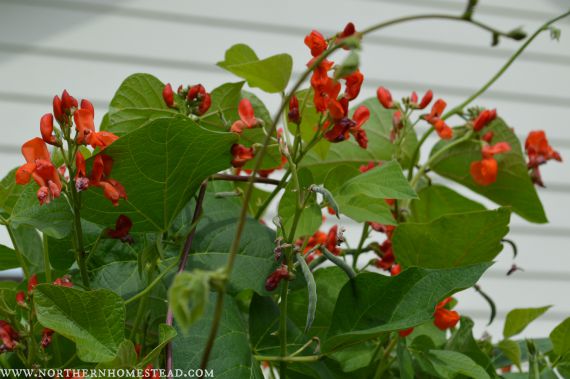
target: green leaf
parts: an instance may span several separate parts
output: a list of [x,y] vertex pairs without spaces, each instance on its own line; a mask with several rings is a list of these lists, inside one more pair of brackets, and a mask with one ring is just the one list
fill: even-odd
[[[215,192],[231,190],[232,184],[228,182],[214,182],[210,184],[204,200],[203,207],[204,211],[197,228],[188,262],[187,267],[213,271],[225,265],[227,261],[231,243],[235,235],[239,213],[241,209],[241,203],[238,199],[220,198],[213,197]],[[247,217],[242,234],[238,251],[228,286],[228,293],[235,294],[246,289],[251,289],[262,295],[268,294],[264,287],[265,278],[272,272],[276,265],[273,252],[275,245],[275,232],[258,221]]]
[[248,46],[244,44],[236,44],[226,51],[225,56],[225,60],[217,63],[217,65],[225,69],[246,80],[250,87],[257,87],[268,93],[279,93],[285,89],[291,76],[292,66],[292,59],[290,55],[286,54],[279,54],[260,60],[252,49]]
[[456,377],[458,375],[464,375],[471,378],[478,379],[486,379],[490,378],[486,371],[482,367],[478,365],[470,358],[458,352],[443,350],[430,350],[426,356],[433,368],[438,373],[438,377],[451,379]]
[[166,345],[174,339],[178,334],[175,328],[166,324],[159,324],[159,344],[150,352],[144,357],[138,365],[139,367],[143,368],[149,363],[158,357]]
[[504,339],[499,342],[497,346],[503,353],[505,357],[509,359],[512,363],[516,365],[520,372],[521,369],[521,349],[518,343],[512,340]]
[[[316,270],[313,274],[316,286],[316,293],[319,300],[316,307],[315,318],[310,329],[307,330],[306,334],[315,336],[324,339],[331,323],[331,320],[338,295],[348,279],[347,275],[340,269],[336,267],[328,267]],[[300,328],[303,326],[305,321],[303,315],[308,307],[309,301],[307,290],[300,288],[292,291],[288,297],[289,318]]]
[[54,199],[48,204],[40,205],[36,195],[38,188],[36,183],[29,183],[25,188],[16,202],[9,220],[10,224],[14,227],[21,225],[27,225],[35,228],[47,235],[56,238],[63,238],[72,232],[72,219],[73,217],[70,206],[64,196]]
[[441,185],[432,185],[422,189],[418,194],[419,199],[414,199],[410,204],[411,215],[408,219],[409,222],[427,223],[446,215],[458,213],[463,213],[486,210],[484,206],[470,199],[463,196],[449,188]]
[[407,267],[414,266],[429,268],[450,268],[491,261],[502,249],[501,239],[508,233],[508,225],[510,217],[510,211],[504,208],[491,211],[481,211],[444,216],[432,222],[423,224],[409,223],[402,224],[395,230],[392,240],[394,252],[401,264]]
[[[510,152],[494,156],[500,166],[496,182],[488,186],[482,186],[475,183],[470,174],[470,162],[481,160],[480,143],[475,141],[470,141],[459,144],[445,153],[432,164],[432,169],[438,174],[453,180],[501,205],[512,207],[514,212],[529,221],[539,223],[548,222],[543,208],[534,186],[530,179],[520,143],[512,130],[501,119],[497,119],[484,130],[494,132],[494,143],[505,141],[512,147]],[[432,151],[431,155],[453,141],[447,141],[441,140]],[[461,129],[455,128],[455,134],[461,133]]]
[[315,316],[317,304],[317,290],[315,280],[311,271],[306,262],[305,257],[301,254],[296,254],[297,261],[299,264],[305,280],[307,284],[308,297],[307,318],[304,330],[308,331],[312,326]]
[[20,267],[20,262],[14,250],[4,245],[0,245],[0,271],[7,270]]
[[[224,300],[224,305],[215,344],[211,352],[207,368],[213,370],[217,379],[252,378],[259,379],[263,378],[260,368],[260,364],[254,360],[252,356],[247,331],[247,326],[243,319],[235,300],[227,295]],[[203,317],[191,327],[187,335],[178,334],[172,341],[173,361],[173,368],[186,371],[200,367],[200,363],[212,324],[216,298],[215,294],[211,293],[207,308]]]
[[15,315],[16,305],[15,297],[17,292],[16,283],[8,282],[2,282],[0,285],[0,317],[5,318],[3,317],[10,318]]
[[27,225],[22,225],[15,227],[9,225],[8,227],[12,233],[17,249],[23,256],[31,274],[35,274],[43,272],[45,271],[44,265],[42,240],[36,229]]
[[[377,167],[362,174],[358,175],[346,180],[342,185],[332,190],[334,197],[338,204],[340,212],[358,222],[372,221],[392,225],[396,224],[389,206],[386,204],[385,199],[409,199],[417,197],[415,193],[404,176],[398,163],[394,161],[384,163],[381,167]],[[331,170],[326,179],[330,181],[329,177],[338,175],[343,168],[341,167]],[[341,178],[346,178],[346,175],[340,175]]]
[[335,320],[328,333],[328,339],[325,343],[325,349],[329,350],[348,343],[354,343],[376,337],[385,332],[406,329],[423,323],[432,319],[434,309],[438,302],[456,292],[473,286],[491,263],[480,264],[451,269],[433,269],[411,268],[394,277],[387,277],[383,275],[369,272],[361,273],[352,281],[346,283],[340,293],[331,319]]
[[230,123],[239,119],[238,110],[238,105],[240,101],[244,82],[229,83],[225,83],[210,92],[211,98],[211,105],[209,109],[199,120],[199,124],[210,127],[219,128],[225,131],[231,124]]
[[[461,320],[459,329],[454,333],[447,343],[446,350],[452,350],[463,354],[467,356],[480,366],[484,368],[489,375],[493,378],[497,377],[494,366],[489,357],[485,352],[483,352],[477,341],[474,339],[472,330],[474,325],[473,321],[466,317],[462,317]],[[442,334],[445,341],[445,333]]]
[[536,308],[532,308],[516,309],[512,310],[507,314],[503,330],[503,336],[507,338],[511,337],[520,333],[533,321],[539,317],[547,311],[551,306],[546,306],[544,307]]
[[96,269],[90,272],[91,280],[91,286],[94,288],[105,288],[113,291],[124,299],[127,299],[133,296],[145,288],[145,282],[138,273],[138,265],[136,261],[117,261],[99,267]]
[[114,161],[111,177],[123,185],[129,200],[120,200],[116,207],[104,197],[100,189],[92,188],[84,193],[82,214],[87,220],[106,225],[114,225],[119,215],[124,214],[133,221],[133,232],[166,231],[174,219],[188,202],[204,179],[213,174],[230,166],[231,157],[230,150],[237,137],[232,133],[222,133],[205,130],[189,119],[157,119],[124,136],[105,149],[105,154],[111,156]]
[[[312,235],[318,230],[322,223],[322,214],[321,209],[316,202],[316,196],[312,193],[305,194],[310,197],[300,215],[293,238],[294,241],[303,236]],[[281,221],[288,237],[292,229],[298,202],[298,192],[294,181],[292,179],[286,187],[283,195],[279,203],[278,209],[278,213],[281,218]],[[301,190],[304,191],[314,182],[310,171],[306,170],[299,170],[298,174]]]
[[[138,358],[135,349],[133,342],[129,340],[124,340],[119,346],[117,354],[115,358],[109,361],[99,363],[96,367],[96,369],[133,369],[135,366]],[[101,377],[107,377],[106,375]]]
[[0,211],[6,212],[8,215],[11,214],[13,208],[19,198],[25,187],[21,185],[16,184],[15,179],[15,173],[17,169],[13,169],[4,177],[0,183]]
[[203,314],[206,308],[208,301],[210,289],[209,281],[211,273],[199,270],[194,270],[191,272],[184,271],[177,274],[168,292],[168,300],[178,326],[182,329],[183,333],[187,334],[188,330]]
[[125,307],[122,299],[112,291],[106,290],[96,290],[85,292],[77,289],[40,283],[34,290],[34,303],[38,320],[43,326],[51,329],[76,343],[78,357],[85,362],[98,362],[107,361],[115,358],[124,339]]
[[110,104],[111,112],[110,116],[112,119],[112,113],[118,110],[130,108],[144,108],[169,110],[161,95],[165,85],[157,78],[149,74],[141,73],[137,73],[126,78],[122,83],[116,92]]
[[414,379],[414,371],[412,358],[410,353],[406,346],[406,341],[403,337],[398,339],[397,353],[399,370],[400,370],[400,379]]
[[553,346],[553,350],[557,355],[562,356],[570,352],[570,317],[567,318],[561,323],[551,332],[549,336]]
[[321,182],[323,175],[338,165],[346,164],[356,168],[371,162],[380,162],[395,159],[406,168],[410,165],[411,157],[417,144],[417,138],[414,129],[406,130],[406,136],[402,143],[400,153],[395,158],[396,146],[390,141],[390,135],[392,128],[392,119],[393,111],[383,108],[379,103],[376,97],[366,100],[357,106],[353,110],[362,104],[370,110],[370,118],[362,127],[366,130],[369,141],[367,149],[360,148],[354,139],[332,144],[325,157],[313,152],[308,153],[299,166],[307,167],[312,171],[317,183]]
[[340,366],[343,372],[347,373],[355,371],[369,366],[374,357],[375,345],[368,342],[345,348],[339,351],[330,354],[330,358],[335,360]]
[[166,110],[146,108],[128,108],[126,109],[122,109],[112,113],[109,118],[109,124],[106,129],[106,130],[115,134],[120,137],[121,137],[141,127],[149,122],[159,118],[178,117],[185,117],[171,110]]

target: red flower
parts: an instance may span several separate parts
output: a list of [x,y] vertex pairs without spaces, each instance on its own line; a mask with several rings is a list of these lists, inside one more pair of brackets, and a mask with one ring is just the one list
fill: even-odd
[[382,255],[381,258],[375,261],[375,265],[376,267],[384,270],[389,271],[395,262],[395,257],[393,253],[392,243],[390,239],[386,239],[380,246],[379,248]]
[[316,30],[312,30],[310,34],[305,37],[304,42],[307,47],[311,50],[311,56],[316,57],[323,53],[327,48],[327,42],[322,34]]
[[255,116],[253,107],[251,103],[248,99],[244,98],[240,102],[238,106],[238,113],[240,117],[240,120],[235,121],[231,127],[230,131],[238,134],[242,133],[243,129],[256,127],[259,123],[259,120]]
[[63,276],[55,279],[53,283],[53,285],[58,286],[66,287],[70,288],[73,287],[73,284],[69,275],[65,275]]
[[356,98],[359,94],[364,78],[363,74],[358,70],[349,75],[344,78],[346,82],[346,86],[344,96],[348,100],[352,100]]
[[495,182],[498,174],[498,162],[495,160],[494,155],[504,153],[510,151],[510,145],[504,141],[491,146],[486,144],[482,149],[483,160],[472,162],[470,168],[470,173],[474,181],[479,185],[486,186]]
[[324,113],[329,107],[329,101],[336,101],[341,88],[341,84],[328,76],[328,72],[335,63],[325,60],[314,69],[311,79],[311,83],[314,93],[314,102],[317,112]]
[[174,100],[174,93],[172,87],[170,83],[169,83],[164,86],[162,93],[163,99],[168,107],[172,108],[176,107]]
[[416,92],[415,91],[411,93],[410,100],[410,104],[413,108],[420,109],[425,109],[429,104],[433,98],[433,92],[429,89],[424,95],[421,100],[419,104],[418,103],[418,96]]
[[89,186],[96,186],[102,188],[104,196],[108,198],[115,206],[118,206],[118,202],[121,198],[126,200],[127,196],[124,188],[120,183],[113,179],[109,178],[112,168],[113,160],[110,156],[103,154],[98,154],[93,161],[93,166],[89,182]]
[[326,236],[326,241],[325,239],[324,247],[330,252],[335,255],[339,255],[341,251],[338,247],[339,243],[338,238],[338,226],[334,225],[329,231]]
[[57,122],[61,124],[65,121],[65,114],[64,114],[62,102],[59,96],[55,95],[53,99],[53,114]]
[[458,312],[444,308],[452,299],[450,296],[437,305],[434,314],[434,322],[435,326],[441,330],[445,330],[453,327],[460,321],[460,316]]
[[488,143],[492,143],[491,142],[494,136],[494,133],[491,131],[490,131],[486,133],[480,138],[484,141]]
[[429,115],[424,116],[425,120],[432,125],[438,134],[442,139],[451,139],[453,135],[453,131],[441,118],[442,115],[447,105],[445,101],[439,98],[434,104]]
[[54,331],[48,328],[44,328],[42,332],[41,344],[42,348],[46,348],[51,344],[52,338]]
[[529,158],[528,168],[533,168],[543,164],[550,160],[562,161],[560,154],[551,147],[544,131],[540,130],[536,131],[531,131],[528,136],[525,143],[525,150]]
[[359,167],[359,171],[362,173],[364,173],[372,169],[378,165],[374,164],[376,163],[372,161],[366,165],[362,165]]
[[383,87],[379,87],[377,90],[377,97],[380,103],[384,108],[389,109],[393,107],[394,105],[392,98],[392,96],[389,90]]
[[200,116],[206,113],[209,108],[210,108],[211,104],[211,97],[209,93],[207,93],[205,89],[200,83],[189,88],[187,96],[187,101],[196,106],[195,113]]
[[48,113],[41,117],[40,122],[40,130],[43,140],[47,143],[56,146],[60,146],[61,142],[57,139],[55,135],[53,135],[53,114]]
[[399,264],[395,264],[391,267],[390,272],[392,276],[395,276],[401,273],[401,265]]
[[406,337],[411,334],[414,330],[413,326],[412,328],[401,330],[398,332],[401,338],[402,336],[402,338]]
[[281,280],[290,278],[289,277],[289,273],[287,265],[282,264],[279,268],[277,268],[274,272],[270,274],[266,280],[265,285],[265,289],[268,291],[274,291],[277,287],[279,284]]
[[121,214],[116,220],[115,229],[107,229],[106,232],[107,236],[114,239],[118,239],[126,243],[132,244],[134,241],[132,237],[129,233],[133,225],[131,220],[126,216]]
[[300,115],[299,105],[297,97],[294,94],[290,99],[289,104],[288,121],[297,124],[299,124],[301,120]]
[[240,168],[244,166],[249,160],[253,159],[254,155],[254,148],[248,148],[243,145],[239,144],[234,144],[231,148],[231,153],[233,157],[231,163],[233,167]]
[[119,138],[111,132],[104,131],[96,132],[94,122],[94,109],[92,104],[87,100],[83,99],[81,102],[81,108],[75,111],[74,115],[74,119],[77,132],[78,132],[76,140],[78,144],[88,144],[95,148],[99,146],[102,150]]
[[50,160],[50,154],[44,141],[39,138],[35,138],[26,142],[22,147],[22,153],[27,163],[21,166],[16,173],[16,183],[22,185],[28,183],[31,177],[40,187],[37,193],[37,197],[41,204],[49,203],[52,199],[60,196],[62,186],[59,175],[57,170]]
[[368,140],[364,129],[362,129],[362,125],[367,122],[370,116],[369,110],[365,106],[361,106],[353,113],[353,119],[348,119],[348,101],[345,97],[338,101],[329,101],[329,113],[334,123],[333,127],[329,128],[330,124],[329,121],[325,123],[324,128],[329,130],[324,134],[324,138],[331,142],[336,143],[347,140],[352,133],[361,148],[366,148]]
[[495,109],[491,110],[485,110],[479,113],[478,117],[473,121],[473,130],[475,131],[479,131],[481,130],[490,123],[497,117],[497,113]]
[[19,339],[19,335],[12,327],[9,323],[3,320],[0,320],[0,338],[2,341],[3,346],[0,346],[0,353],[3,349],[10,351],[14,349]]
[[37,275],[35,274],[31,276],[28,281],[27,290],[28,294],[31,294],[34,288],[38,285]]

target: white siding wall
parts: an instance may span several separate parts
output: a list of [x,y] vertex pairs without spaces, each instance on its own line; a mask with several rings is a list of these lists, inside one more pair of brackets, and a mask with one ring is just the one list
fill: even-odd
[[[100,118],[121,80],[133,72],[150,72],[166,82],[202,83],[209,89],[234,78],[214,65],[232,44],[242,42],[249,44],[262,56],[287,51],[296,59],[294,73],[300,73],[309,57],[302,38],[312,27],[327,33],[338,30],[348,21],[354,21],[359,28],[382,20],[404,15],[431,12],[462,12],[463,1],[426,0],[278,1],[256,0],[245,1],[225,0],[211,1],[15,0],[0,0],[0,172],[4,173],[21,162],[19,147],[23,141],[37,135],[39,116],[51,110],[51,98],[66,87],[75,97],[92,99]],[[397,98],[414,90],[423,91],[429,88],[452,104],[460,102],[495,72],[517,47],[517,43],[504,40],[498,48],[489,48],[490,36],[471,25],[456,22],[424,21],[390,28],[366,39],[361,66],[367,81],[361,97],[372,96],[377,85],[389,87]],[[570,315],[570,222],[570,172],[567,164],[551,163],[543,169],[543,177],[549,188],[539,191],[551,221],[547,226],[531,225],[515,216],[510,237],[519,244],[520,255],[516,263],[526,270],[507,278],[505,273],[512,263],[512,256],[507,250],[481,282],[482,287],[494,297],[499,309],[499,318],[489,330],[498,335],[506,312],[513,307],[555,305],[543,318],[528,329],[528,336],[546,335],[557,322]],[[477,102],[481,105],[496,108],[521,136],[534,129],[546,129],[552,143],[566,159],[570,158],[570,24],[567,19],[557,25],[562,29],[562,41],[553,43],[545,32],[494,87]],[[569,2],[560,0],[481,0],[477,18],[506,30],[522,25],[530,32],[544,21],[566,10]],[[469,289],[460,299],[459,310],[476,317],[482,331],[489,312],[486,303]],[[278,105],[278,97],[262,95],[273,110]],[[343,219],[352,237],[360,232]],[[10,244],[3,234],[0,242]]]

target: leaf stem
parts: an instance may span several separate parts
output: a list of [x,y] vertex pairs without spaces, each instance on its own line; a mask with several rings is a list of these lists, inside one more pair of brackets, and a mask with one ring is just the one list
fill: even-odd
[[266,361],[289,362],[314,362],[319,360],[323,357],[321,355],[301,356],[288,356],[284,357],[278,356],[268,356],[254,355],[254,358],[259,361]]
[[[287,351],[287,309],[289,281],[287,280],[282,281],[281,293],[280,308],[279,329],[280,351],[281,357],[286,357],[288,352]],[[279,371],[280,378],[286,378],[286,371],[287,361],[283,360],[280,360]]]
[[48,238],[46,234],[42,235],[42,248],[43,252],[44,268],[46,280],[47,284],[52,282],[51,269],[49,257],[49,253]]
[[[234,175],[224,174],[216,174],[210,177],[213,180],[231,181],[238,182],[245,182],[249,181],[249,177],[247,176]],[[270,184],[273,185],[278,185],[282,182],[279,180],[261,177],[256,177],[255,180],[256,183]]]
[[125,305],[127,305],[137,300],[146,294],[154,288],[172,269],[178,265],[178,262],[173,262],[173,263],[163,270],[145,289],[128,299],[124,301]]
[[363,227],[360,239],[356,250],[353,256],[353,262],[352,266],[354,271],[358,270],[357,269],[358,258],[362,251],[362,250],[364,243],[368,237],[369,233],[369,223],[365,222],[363,226]]

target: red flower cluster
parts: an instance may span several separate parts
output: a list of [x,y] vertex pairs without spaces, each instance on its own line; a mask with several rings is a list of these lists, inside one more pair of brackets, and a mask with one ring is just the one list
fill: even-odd
[[[338,225],[334,225],[327,233],[319,230],[315,232],[312,236],[310,236],[304,249],[304,253],[306,254],[317,246],[321,246],[325,247],[328,251],[335,255],[339,255],[342,252],[338,246]],[[322,254],[321,250],[317,249],[308,255],[306,259],[309,263],[317,256]],[[296,242],[296,246],[303,246],[304,242],[302,239]]]
[[119,138],[113,133],[104,131],[96,132],[94,122],[94,109],[92,104],[87,100],[83,99],[81,102],[81,108],[76,110],[73,115],[74,120],[77,133],[76,142],[79,144],[87,144],[94,148],[98,147],[102,150]]
[[113,239],[118,239],[123,242],[131,244],[134,243],[133,237],[129,234],[133,224],[129,217],[121,214],[116,220],[115,229],[107,229],[106,232],[107,236]]
[[0,340],[2,341],[2,345],[0,345],[0,353],[7,351],[12,351],[16,346],[19,340],[19,335],[12,327],[9,323],[3,320],[0,320]]
[[540,172],[539,166],[544,164],[550,160],[555,160],[561,162],[562,158],[559,153],[550,146],[548,140],[544,131],[540,130],[538,131],[531,131],[528,136],[525,143],[525,151],[528,157],[528,161],[527,165],[530,171],[532,182],[544,188]]
[[[207,112],[211,105],[211,97],[210,95],[201,84],[198,84],[184,88],[181,84],[177,91],[178,95],[183,99],[187,114],[194,114],[198,116],[202,116]],[[174,92],[170,83],[169,83],[164,86],[162,94],[163,99],[168,107],[173,108],[179,108],[175,101]]]
[[[376,252],[379,258],[374,261],[375,266],[386,271],[389,271],[392,275],[396,275],[400,273],[401,269],[400,265],[396,264],[396,258],[393,252],[392,244],[391,239],[396,226],[380,224],[381,223],[370,222],[370,227],[377,232],[381,232],[386,234],[386,239],[378,247]],[[390,199],[386,199],[387,202]]]
[[46,145],[42,139],[36,137],[23,144],[22,149],[22,153],[27,162],[19,168],[16,173],[16,183],[22,185],[27,184],[32,177],[40,187],[37,193],[37,197],[41,205],[48,203],[55,198],[60,196],[62,188],[62,184],[59,173],[51,161],[51,157]]
[[482,154],[483,160],[472,162],[470,168],[470,172],[473,179],[478,185],[486,186],[495,182],[498,174],[498,163],[494,157],[494,155],[505,153],[511,150],[510,145],[506,142],[500,142],[492,146],[485,143],[482,149]]
[[85,160],[81,152],[77,152],[76,157],[76,164],[77,168],[75,181],[77,191],[82,191],[93,186],[102,188],[104,196],[110,200],[116,207],[120,198],[127,200],[127,195],[123,186],[117,181],[109,177],[112,170],[113,160],[110,156],[101,153],[95,156],[92,168],[91,175],[87,177]]
[[240,144],[234,144],[231,148],[231,153],[233,157],[231,163],[233,167],[240,168],[244,166],[248,161],[254,158],[254,149],[251,147],[246,147]]
[[[314,102],[317,112],[322,113],[328,112],[328,117],[323,126],[326,131],[324,138],[331,142],[336,143],[349,139],[352,134],[361,148],[366,148],[368,141],[363,125],[370,117],[369,110],[363,106],[356,109],[352,118],[349,117],[348,106],[350,101],[355,99],[359,94],[364,78],[361,72],[357,70],[342,78],[345,82],[345,91],[339,99],[341,85],[335,78],[329,77],[328,72],[333,69],[334,62],[324,59],[314,68],[311,80],[311,86],[314,92]],[[314,30],[305,37],[305,43],[310,50],[313,58],[308,64],[310,68],[321,54],[328,48],[328,43],[322,34]],[[338,43],[344,39],[356,33],[354,25],[350,22],[342,33],[338,34],[335,43]],[[295,108],[290,105],[290,113],[295,114]]]

